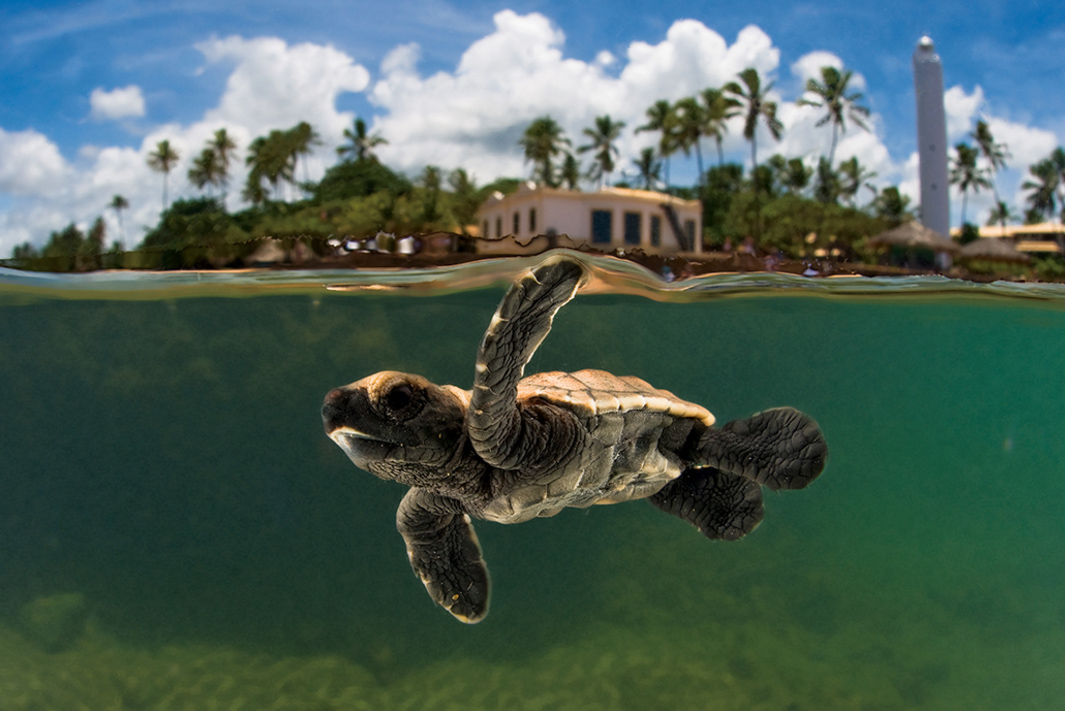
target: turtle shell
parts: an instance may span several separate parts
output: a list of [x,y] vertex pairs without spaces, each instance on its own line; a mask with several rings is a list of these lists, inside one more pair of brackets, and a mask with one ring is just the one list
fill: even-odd
[[518,385],[518,400],[525,401],[538,399],[569,408],[580,415],[595,416],[618,412],[643,411],[664,413],[677,418],[693,418],[699,420],[708,427],[714,423],[715,417],[704,407],[681,399],[668,391],[655,388],[642,379],[632,376],[618,376],[605,371],[588,369],[571,373],[557,372],[538,373],[522,379]]

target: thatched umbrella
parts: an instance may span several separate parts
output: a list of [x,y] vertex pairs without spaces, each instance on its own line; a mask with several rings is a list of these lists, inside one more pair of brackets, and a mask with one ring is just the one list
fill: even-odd
[[963,259],[970,259],[988,261],[1015,262],[1028,262],[1030,259],[1029,255],[1020,252],[1011,242],[999,239],[989,238],[980,238],[962,247],[958,256]]
[[960,249],[959,245],[945,236],[915,221],[911,221],[879,234],[869,240],[869,244],[873,246],[898,246],[910,249],[924,249],[936,252],[957,253]]

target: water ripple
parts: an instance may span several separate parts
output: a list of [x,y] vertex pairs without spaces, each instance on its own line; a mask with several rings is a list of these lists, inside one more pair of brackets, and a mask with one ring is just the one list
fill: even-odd
[[[155,272],[133,271],[106,271],[83,274],[53,274],[0,268],[0,298],[6,302],[40,298],[134,300],[170,299],[192,297],[240,297],[282,292],[314,294],[324,292],[397,292],[431,296],[492,287],[500,288],[524,270],[548,257],[550,253],[531,257],[494,258],[428,269],[324,270],[232,270]],[[948,297],[1034,300],[1055,308],[1065,308],[1065,284],[998,282],[984,284],[938,276],[874,277],[853,276],[809,277],[773,272],[721,273],[669,282],[635,262],[609,257],[569,252],[588,267],[593,277],[582,291],[595,294],[630,294],[667,302],[690,302],[722,297],[801,295],[847,298],[864,297],[904,297],[930,299]]]

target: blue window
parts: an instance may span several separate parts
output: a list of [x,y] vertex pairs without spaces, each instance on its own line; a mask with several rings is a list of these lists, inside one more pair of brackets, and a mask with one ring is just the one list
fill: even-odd
[[529,230],[531,233],[535,233],[537,228],[536,225],[536,208],[530,208],[529,213],[528,222],[529,220]]
[[641,227],[642,217],[641,213],[633,212],[626,212],[624,215],[624,243],[628,245],[641,245]]
[[652,246],[657,247],[661,245],[661,238],[662,220],[660,215],[652,215],[650,222],[650,238]]
[[612,212],[608,210],[592,210],[592,242],[600,244],[610,244],[612,241]]
[[694,251],[696,243],[695,241],[696,237],[695,232],[695,220],[686,220],[684,223],[684,228],[687,238],[688,248]]
[[520,232],[520,212],[516,211],[513,215],[513,234],[517,236]]

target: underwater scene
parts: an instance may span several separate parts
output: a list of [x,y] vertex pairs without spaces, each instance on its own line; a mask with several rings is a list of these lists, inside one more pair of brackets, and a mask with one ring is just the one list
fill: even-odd
[[739,542],[710,541],[688,524],[642,501],[577,509],[515,525],[475,522],[493,584],[491,611],[479,625],[463,625],[433,602],[411,568],[394,521],[406,488],[357,469],[323,431],[320,407],[329,390],[382,370],[406,371],[469,389],[479,342],[507,285],[541,258],[493,260],[440,270],[46,275],[0,270],[0,711],[241,711],[659,709],[814,711],[1061,709],[1065,683],[1065,288],[1041,285],[971,284],[936,278],[812,280],[780,274],[716,275],[668,283],[628,261],[580,256],[594,277],[562,311],[525,373],[592,368],[638,377],[712,411],[720,424],[780,405],[796,407],[818,420],[830,448],[825,471],[803,491],[765,491],[765,519]]

